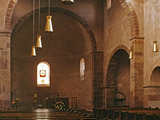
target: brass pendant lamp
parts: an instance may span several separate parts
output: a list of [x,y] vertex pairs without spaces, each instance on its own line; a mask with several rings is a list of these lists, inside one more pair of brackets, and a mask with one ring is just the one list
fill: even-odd
[[69,4],[74,3],[74,0],[62,0],[62,3]]
[[42,48],[41,35],[37,35],[37,39],[36,46],[38,48]]
[[35,45],[32,45],[31,57],[32,56],[36,56],[36,52]]
[[134,51],[130,50],[129,55],[129,59],[133,59],[133,52]]
[[38,48],[42,48],[41,36],[40,31],[40,0],[39,1],[39,14],[38,15],[39,19],[38,17],[39,21],[38,27],[39,31],[39,35],[37,35],[37,39],[36,46]]
[[153,52],[158,52],[158,50],[157,41],[154,41],[153,46]]
[[34,41],[34,35],[35,37],[34,33],[35,29],[34,31],[35,23],[35,11],[34,13],[35,7],[35,0],[33,0],[33,43],[31,52],[31,56],[36,56],[36,51]]
[[[157,37],[157,30],[155,25],[155,39],[154,37],[155,41],[153,43],[153,51],[154,53],[158,52],[158,47],[156,39]],[[156,24],[157,26],[157,17],[155,15]]]
[[46,22],[45,31],[48,32],[53,32],[52,22],[51,18],[52,20],[52,16],[50,14],[50,0],[48,0],[48,16],[46,16],[47,21]]

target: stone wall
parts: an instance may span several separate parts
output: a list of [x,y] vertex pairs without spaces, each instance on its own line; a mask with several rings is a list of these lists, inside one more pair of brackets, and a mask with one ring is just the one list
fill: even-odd
[[[52,7],[61,7],[72,11],[77,14],[85,20],[88,24],[92,30],[95,35],[97,46],[97,51],[104,52],[104,72],[103,76],[104,80],[104,86],[106,85],[106,81],[107,71],[111,59],[114,53],[119,49],[124,49],[127,51],[132,48],[134,50],[135,59],[131,61],[131,75],[132,83],[133,87],[131,88],[132,104],[133,107],[143,106],[146,107],[152,106],[148,100],[150,99],[150,95],[153,94],[157,94],[156,90],[152,88],[148,88],[152,82],[151,81],[151,75],[154,68],[160,65],[159,56],[159,52],[155,53],[152,52],[153,42],[155,40],[159,43],[159,24],[159,19],[158,21],[160,10],[159,6],[160,2],[157,0],[126,0],[112,0],[111,7],[107,10],[107,4],[106,0],[102,1],[96,0],[77,0],[74,4],[70,5],[63,5],[60,0],[51,4]],[[15,24],[20,20],[23,16],[32,11],[32,0],[21,1],[13,0],[1,0],[0,5],[1,5],[0,9],[1,13],[0,24],[1,24],[0,29],[1,33],[0,37],[1,39],[0,44],[2,47],[0,57],[2,62],[0,66],[1,72],[0,72],[3,76],[2,80],[0,80],[1,85],[0,88],[1,88],[0,97],[6,99],[1,99],[0,105],[5,106],[6,103],[9,104],[9,95],[10,88],[8,86],[10,83],[10,69],[11,71],[10,62],[10,49],[10,39],[8,31],[13,29]],[[44,0],[42,0],[42,7],[47,7],[48,3]],[[141,84],[138,86],[134,84],[140,83]],[[88,55],[88,50],[84,53]],[[150,94],[145,94],[149,91],[150,91]],[[136,77],[139,79],[137,83]],[[83,30],[84,34],[87,31]],[[153,105],[154,108],[157,105]],[[143,91],[143,86],[144,88],[144,94]]]
[[[104,77],[105,81],[104,82],[104,86],[107,86],[108,81],[107,80],[107,76],[110,63],[113,56],[113,55],[117,50],[122,49],[128,52],[130,48],[130,42],[129,40],[131,35],[130,32],[129,22],[125,11],[122,7],[119,1],[113,0],[111,8],[107,10],[106,6],[105,5],[105,10],[104,17],[105,15],[104,36],[104,71]],[[105,99],[107,99],[107,95],[106,97]],[[107,93],[105,94],[106,96],[107,94]],[[121,84],[123,84],[122,82]]]
[[[103,42],[103,14],[99,14],[102,13],[103,13],[103,1],[100,2],[97,0],[93,2],[94,1],[88,0],[90,1],[79,1],[73,4],[75,5],[65,5],[60,2],[62,1],[58,1],[51,3],[52,8],[53,7],[61,7],[70,10],[74,12],[80,16],[85,20],[88,22],[91,27],[91,28],[95,34],[96,39],[98,39],[97,44],[98,42],[98,49],[101,50],[103,49],[102,40]],[[11,0],[4,0],[0,2],[1,6],[1,16],[2,16],[0,20],[1,24],[1,28],[2,32],[12,30],[14,26],[18,21],[22,17],[31,11],[32,11],[32,0],[28,0],[24,2],[25,1]],[[10,74],[11,66],[10,68],[10,58],[7,58],[5,62],[4,64],[6,65],[6,61],[7,61],[8,71],[7,69],[6,74]],[[86,80],[91,78],[87,76],[91,76],[90,68],[89,66],[89,70],[86,71]],[[87,55],[89,58],[88,50],[90,51],[88,47],[88,45],[85,46],[87,46],[85,49],[86,53],[81,56],[83,57]],[[42,7],[47,7],[48,5],[49,4],[45,1],[41,1],[42,3],[41,2]],[[92,100],[91,101],[89,96],[89,102],[88,106],[82,105],[83,106],[87,108],[91,108],[89,106],[91,106]],[[18,61],[20,61],[21,64],[23,62],[22,58],[19,58],[15,54],[15,56],[12,54],[15,58],[12,59],[14,59],[17,57]],[[4,94],[8,96],[7,100],[9,101],[10,89],[9,87],[8,90],[6,94]],[[19,71],[22,66],[22,64],[20,65],[21,67],[19,68],[15,68]],[[8,83],[6,80],[6,83],[11,84],[9,83],[10,79],[8,76],[8,78]],[[86,31],[84,29],[83,33],[84,31],[83,35],[84,35]],[[16,73],[15,75],[19,74],[19,72],[14,72]],[[7,54],[10,54],[10,51],[8,51]],[[90,91],[91,88],[88,87],[89,91]],[[96,18],[102,18],[97,20],[96,19]],[[77,9],[79,5],[80,6],[79,9]],[[27,50],[24,48],[22,48],[23,50]],[[4,72],[4,71],[5,67],[3,70],[3,74]],[[12,64],[14,62],[12,61],[11,61]],[[10,90],[13,91],[14,93],[14,90]],[[7,46],[9,46],[8,43]],[[4,89],[6,88],[4,87],[3,87]],[[1,105],[4,106],[4,105],[5,104]],[[84,8],[86,9],[81,9]],[[82,27],[84,26],[79,26]],[[10,42],[10,37],[9,40]],[[91,94],[87,95],[88,96]],[[86,103],[85,99],[84,100]],[[22,9],[23,7],[23,11]]]
[[[155,87],[150,87],[153,81],[151,81],[151,76],[154,69],[158,66],[160,66],[160,62],[159,60],[160,56],[159,52],[155,53],[153,53],[153,42],[156,41],[157,41],[159,47],[160,40],[159,39],[159,33],[160,29],[159,24],[159,14],[160,10],[159,5],[160,5],[160,1],[156,0],[148,1],[150,0],[144,0],[144,34],[145,38],[144,45],[144,81],[144,92],[145,90],[144,97],[144,106],[147,107],[159,107],[159,103],[155,102],[160,100],[157,96],[156,98],[156,96],[159,95],[159,88]],[[152,101],[150,98],[153,98]],[[157,85],[159,86],[158,83]],[[154,94],[155,96],[153,96]],[[152,94],[152,97],[151,96]]]
[[0,27],[0,31],[3,31],[1,32],[5,31],[5,25],[6,15],[8,7],[8,5],[10,1],[11,0],[1,0],[0,5],[1,6],[0,9],[1,12],[0,15],[1,16],[0,21],[1,26]]
[[[51,1],[51,7],[57,7],[66,9],[71,11],[84,19],[89,25],[91,29],[94,33],[96,39],[97,45],[97,49],[98,51],[102,51],[103,49],[103,25],[104,21],[103,16],[103,0],[102,1],[96,0],[90,0],[84,1],[86,0],[77,1],[73,4],[69,5],[63,4],[62,5],[61,0],[56,0],[58,1]],[[12,30],[14,26],[18,21],[19,20],[28,13],[32,11],[32,0],[26,0],[28,1],[23,0],[19,0],[21,1],[18,1],[15,7],[12,18],[11,23],[11,28]],[[41,0],[41,8],[48,7],[48,2],[45,1],[47,0]],[[38,3],[36,3],[36,8],[38,8]],[[23,11],[19,11],[19,9],[22,9],[23,7]],[[54,15],[53,17],[53,22],[54,20]],[[44,17],[43,19],[45,19]],[[98,18],[100,19],[97,19]]]
[[103,52],[93,52],[92,55],[93,67],[92,65],[93,69],[93,77],[92,75],[93,79],[92,77],[93,81],[92,79],[93,96],[93,102],[94,108],[103,108],[104,106],[104,96],[103,81],[103,58],[104,60]]
[[0,81],[0,109],[8,108],[10,104],[10,35],[11,33],[5,30],[5,23],[6,13],[9,2],[9,0],[1,0],[0,5],[1,6],[0,9],[1,12],[0,13],[1,18],[0,19],[0,25],[1,23],[0,28],[0,76],[1,74]]
[[[92,68],[91,70],[92,64],[92,59],[91,54],[92,48],[90,39],[88,34],[83,26],[75,19],[65,14],[55,12],[50,14],[54,17],[53,25],[54,33],[45,33],[43,29],[45,25],[45,19],[41,19],[41,29],[42,41],[43,49],[36,49],[37,55],[36,57],[31,57],[30,55],[33,38],[32,29],[32,16],[28,17],[28,19],[20,26],[18,28],[12,35],[11,50],[11,62],[12,60],[11,69],[11,77],[13,89],[13,97],[20,97],[21,101],[19,105],[20,108],[33,108],[33,95],[38,92],[38,95],[42,101],[43,108],[45,105],[45,101],[46,97],[57,97],[58,94],[61,97],[68,97],[70,102],[69,107],[76,107],[72,105],[73,101],[72,98],[76,96],[77,100],[76,103],[78,108],[88,109],[92,109]],[[47,88],[41,88],[37,87],[36,83],[36,79],[37,71],[36,71],[38,63],[42,61],[46,61],[50,64],[51,70],[50,76],[51,82],[51,86]],[[80,61],[81,57],[85,59],[85,78],[82,82],[80,79]],[[45,18],[47,14],[46,12],[41,13],[41,18]],[[37,36],[38,28],[36,23],[35,32]]]
[[1,42],[0,47],[0,109],[3,108],[8,108],[10,104],[10,33],[7,33],[3,32],[5,33],[0,33],[1,40],[0,41]]
[[104,33],[105,39],[105,48],[104,46],[105,61],[104,65],[105,69],[105,76],[107,73],[107,71],[110,59],[114,52],[119,49],[123,49],[127,51],[131,49],[133,50],[134,58],[129,62],[131,62],[130,73],[130,96],[131,94],[130,103],[130,107],[142,107],[143,105],[143,69],[143,56],[144,49],[143,39],[144,41],[143,34],[143,2],[140,2],[141,3],[137,6],[142,6],[139,8],[136,7],[137,3],[140,3],[137,1],[131,1],[133,0],[126,1],[122,0],[116,1],[117,0],[112,0],[111,7],[109,10],[105,9],[105,11],[104,15],[106,20],[105,23],[105,30],[104,28],[105,34]]

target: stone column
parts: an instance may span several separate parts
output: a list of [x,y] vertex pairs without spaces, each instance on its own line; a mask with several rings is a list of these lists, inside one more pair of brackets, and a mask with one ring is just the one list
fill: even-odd
[[9,107],[10,105],[10,84],[11,86],[10,77],[10,67],[11,69],[10,64],[10,39],[11,33],[9,32],[0,32],[0,109],[5,109]]
[[93,52],[92,54],[93,68],[92,67],[93,71],[93,79],[92,77],[93,83],[92,81],[93,85],[93,104],[94,108],[102,108],[104,105],[104,90],[102,86],[103,86],[103,67],[104,53],[102,52]]
[[143,107],[143,90],[144,92],[143,88],[144,74],[143,75],[144,67],[144,38],[138,37],[136,38],[131,39],[131,48],[133,52],[133,59],[131,59],[130,64],[131,64],[130,67],[130,93],[131,91],[130,98],[130,107],[134,108],[135,107]]

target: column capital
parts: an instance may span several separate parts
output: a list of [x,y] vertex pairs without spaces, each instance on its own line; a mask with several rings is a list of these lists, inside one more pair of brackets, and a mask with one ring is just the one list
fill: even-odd
[[140,40],[144,40],[145,37],[134,37],[130,39],[130,41],[139,39]]
[[0,31],[0,34],[11,34],[13,32],[9,31]]
[[160,86],[154,86],[148,85],[150,86],[143,86],[143,88],[160,88]]
[[104,54],[103,53],[105,52],[101,51],[93,51],[95,52],[91,52],[91,54],[100,53]]
[[0,31],[0,35],[4,36],[5,37],[11,37],[12,32],[10,31]]

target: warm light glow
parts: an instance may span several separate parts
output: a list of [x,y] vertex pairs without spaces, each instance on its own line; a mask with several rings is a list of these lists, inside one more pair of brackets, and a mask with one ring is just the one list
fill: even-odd
[[107,10],[111,8],[111,0],[107,0]]
[[158,50],[157,41],[154,41],[153,46],[153,52],[158,52]]
[[129,59],[133,59],[133,52],[134,51],[130,50],[129,57]]
[[46,62],[40,62],[37,67],[37,86],[41,87],[45,86],[43,87],[49,87],[50,85],[50,67],[48,63]]
[[85,61],[83,57],[80,61],[80,80],[84,80],[85,76]]
[[62,3],[64,3],[68,4],[69,2],[69,4],[74,2],[74,0],[62,0]]
[[83,72],[85,69],[85,63],[83,63],[82,68]]

